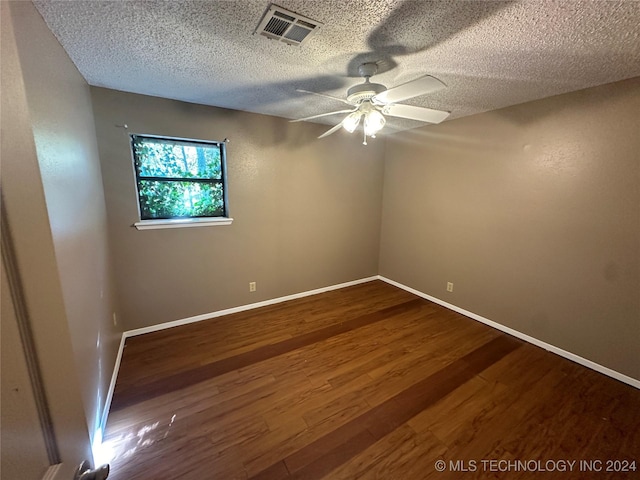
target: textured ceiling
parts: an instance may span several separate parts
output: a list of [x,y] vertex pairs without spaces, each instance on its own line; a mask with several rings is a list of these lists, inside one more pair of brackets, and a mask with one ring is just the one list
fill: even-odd
[[[523,2],[390,0],[279,0],[274,3],[325,24],[303,47],[289,46],[252,33],[271,2],[265,0],[183,1],[34,1],[35,5],[90,85],[290,118],[302,117],[342,109],[345,105],[329,99],[295,92],[299,88],[345,97],[346,88],[360,82],[356,66],[366,61],[379,62],[381,72],[373,80],[391,87],[429,73],[447,84],[448,88],[404,103],[450,111],[455,118],[640,75],[640,1],[527,1]],[[391,118],[388,123],[391,131],[414,127],[419,123]],[[321,123],[336,124],[342,116],[320,118]]]

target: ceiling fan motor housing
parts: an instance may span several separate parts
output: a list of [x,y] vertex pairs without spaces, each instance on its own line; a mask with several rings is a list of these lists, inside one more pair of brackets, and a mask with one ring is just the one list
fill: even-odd
[[383,84],[372,83],[368,82],[351,87],[347,92],[347,101],[355,105],[361,103],[366,100],[369,100],[376,95],[382,92],[388,90]]
[[376,63],[365,63],[360,65],[358,70],[361,76],[365,78],[365,83],[351,87],[347,92],[347,101],[355,105],[360,104],[364,101],[371,100],[376,95],[388,89],[383,85],[375,83],[370,83],[370,77],[376,74],[378,68]]

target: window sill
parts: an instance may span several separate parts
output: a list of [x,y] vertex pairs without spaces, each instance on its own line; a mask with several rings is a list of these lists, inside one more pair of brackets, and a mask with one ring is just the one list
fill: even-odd
[[178,219],[146,220],[134,223],[135,228],[139,230],[159,229],[176,228],[199,227],[231,225],[233,221],[233,218],[221,217],[215,218],[200,218]]

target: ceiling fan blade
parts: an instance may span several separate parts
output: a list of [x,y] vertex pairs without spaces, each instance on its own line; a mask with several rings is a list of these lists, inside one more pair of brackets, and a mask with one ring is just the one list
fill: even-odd
[[373,102],[384,104],[394,103],[439,90],[446,87],[444,83],[432,76],[427,75],[422,77],[398,86],[389,89],[373,97]]
[[382,110],[382,113],[387,115],[421,121],[434,124],[440,123],[450,115],[450,112],[402,104],[393,104],[385,106]]
[[349,113],[353,112],[358,109],[348,109],[330,112],[316,115],[298,119],[290,120],[288,121],[291,123],[305,121],[331,115],[343,113]]
[[296,91],[302,93],[306,93],[315,95],[336,100],[349,105],[353,105],[345,99],[321,93],[309,91],[301,89],[296,89]]
[[334,133],[340,129],[341,127],[342,129],[343,122],[340,122],[340,123],[336,125],[318,137],[318,139],[320,139],[328,136]]

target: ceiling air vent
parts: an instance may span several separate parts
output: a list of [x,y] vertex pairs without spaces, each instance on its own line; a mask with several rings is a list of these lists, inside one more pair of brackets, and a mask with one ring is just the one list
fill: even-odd
[[292,12],[272,4],[258,26],[255,33],[257,33],[271,39],[298,46],[302,44],[316,31],[323,25],[319,22],[315,21]]

